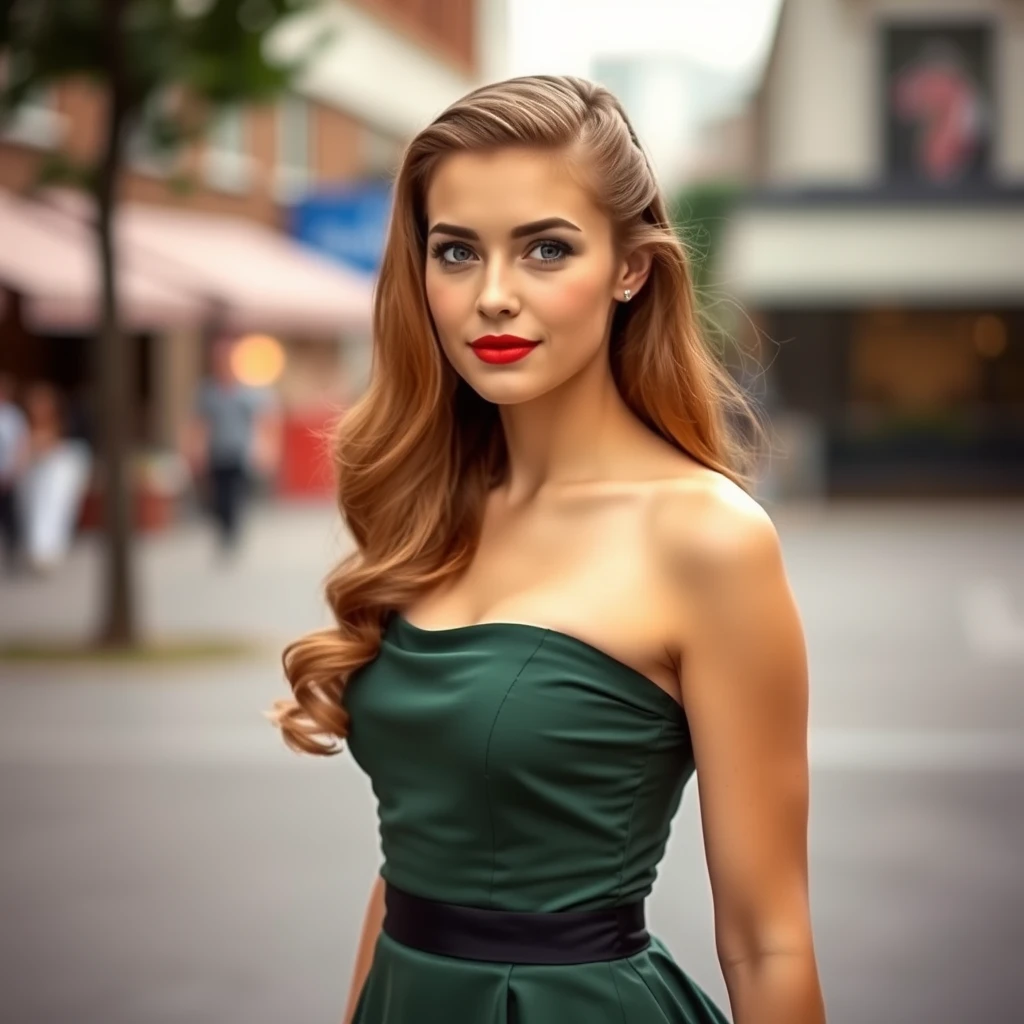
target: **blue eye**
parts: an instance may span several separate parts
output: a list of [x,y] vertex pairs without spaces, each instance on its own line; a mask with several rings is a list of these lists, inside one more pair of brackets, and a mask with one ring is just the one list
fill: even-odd
[[432,250],[432,256],[445,266],[453,266],[463,264],[472,260],[474,253],[470,248],[460,243],[442,242],[435,245]]
[[[458,242],[438,242],[431,248],[431,256],[445,268],[453,268],[470,263],[476,259],[476,254],[469,246]],[[554,264],[562,261],[574,251],[568,243],[558,240],[549,239],[533,243],[526,256],[546,264]]]
[[537,243],[531,248],[528,255],[538,254],[534,257],[542,262],[549,263],[559,262],[573,251],[567,243],[555,240],[545,240]]

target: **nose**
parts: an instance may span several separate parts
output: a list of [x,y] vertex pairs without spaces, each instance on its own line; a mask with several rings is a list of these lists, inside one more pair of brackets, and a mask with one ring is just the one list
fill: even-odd
[[477,301],[477,310],[482,317],[493,320],[497,320],[516,316],[520,310],[520,302],[511,281],[511,275],[506,268],[502,266],[500,261],[494,261],[488,268]]

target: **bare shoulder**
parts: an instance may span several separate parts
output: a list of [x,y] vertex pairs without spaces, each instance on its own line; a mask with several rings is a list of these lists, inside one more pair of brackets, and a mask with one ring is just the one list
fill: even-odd
[[772,521],[762,506],[739,486],[720,473],[702,468],[660,487],[650,506],[650,525],[652,540],[662,565],[669,569],[678,582],[690,584],[714,580],[723,584],[731,579],[738,580],[778,568],[781,558],[779,537]]
[[740,487],[718,474],[707,471],[665,487],[652,511],[653,527],[649,532],[658,553],[662,592],[669,596],[665,609],[669,649],[689,666],[682,692],[692,705],[710,678],[712,690],[719,695],[777,682],[781,689],[799,697],[805,670],[801,621],[784,565],[779,535],[766,511]]

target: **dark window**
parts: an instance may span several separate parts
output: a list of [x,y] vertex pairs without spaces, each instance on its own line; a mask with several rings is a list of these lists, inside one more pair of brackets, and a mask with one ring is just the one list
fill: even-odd
[[887,174],[890,179],[932,187],[976,183],[990,177],[996,111],[993,80],[993,31],[988,24],[893,25],[884,28],[884,107]]

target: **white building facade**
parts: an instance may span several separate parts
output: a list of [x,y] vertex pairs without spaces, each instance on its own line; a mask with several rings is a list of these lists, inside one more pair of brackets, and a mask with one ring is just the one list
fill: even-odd
[[780,418],[795,414],[816,433],[825,456],[825,489],[831,493],[1019,493],[1024,491],[1024,4],[1019,0],[785,0],[753,115],[755,127],[754,190],[733,215],[724,246],[721,275],[765,332],[761,350]]

